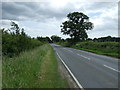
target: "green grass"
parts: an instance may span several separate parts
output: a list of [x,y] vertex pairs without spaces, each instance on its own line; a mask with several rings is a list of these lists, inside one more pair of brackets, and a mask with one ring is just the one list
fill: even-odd
[[74,48],[87,51],[99,54],[107,55],[110,56],[120,58],[119,53],[119,43],[117,42],[80,42],[75,45],[70,47]]
[[0,58],[0,90],[2,89],[2,64],[1,55]]
[[67,82],[61,77],[59,72],[58,71],[58,66],[56,58],[54,54],[53,48],[49,45],[47,44],[42,46],[41,46],[32,50],[21,53],[18,57],[11,58],[7,58],[3,57],[3,69],[2,74],[3,78],[3,88],[67,88],[68,86]]

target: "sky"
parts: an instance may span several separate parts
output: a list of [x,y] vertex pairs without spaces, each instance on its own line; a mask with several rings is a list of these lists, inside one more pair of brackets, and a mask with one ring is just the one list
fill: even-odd
[[2,28],[10,28],[10,22],[13,21],[17,23],[20,27],[25,29],[25,31],[28,35],[32,37],[43,36],[43,37],[47,36],[51,37],[53,35],[57,35],[63,38],[69,38],[69,35],[62,35],[60,26],[65,20],[67,20],[67,15],[68,13],[77,12],[81,12],[89,16],[90,20],[94,25],[94,28],[91,30],[87,31],[89,39],[90,38],[96,38],[108,36],[118,37],[118,4],[117,0],[108,1],[104,2],[103,0],[99,1],[95,1],[95,0],[90,2],[90,0],[82,2],[83,1],[77,0],[39,0],[41,1],[36,0],[32,1],[33,0],[26,0],[28,1],[23,0],[18,2],[18,1],[13,0],[9,1],[10,0],[5,0],[0,3],[0,7],[2,11],[0,21],[2,21]]

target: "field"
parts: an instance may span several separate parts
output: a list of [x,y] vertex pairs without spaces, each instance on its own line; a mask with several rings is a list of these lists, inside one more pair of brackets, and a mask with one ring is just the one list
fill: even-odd
[[59,72],[58,71],[58,66],[56,58],[54,54],[53,48],[48,44],[44,45],[43,45],[32,50],[21,53],[20,55],[16,57],[10,58],[3,57],[3,68],[2,72],[3,80],[3,88],[67,88],[68,86],[67,82],[61,77]]

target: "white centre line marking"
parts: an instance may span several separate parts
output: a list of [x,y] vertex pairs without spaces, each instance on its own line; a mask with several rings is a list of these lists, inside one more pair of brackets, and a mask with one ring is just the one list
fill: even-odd
[[79,54],[76,55],[78,55],[89,60],[91,59],[87,57]]
[[71,71],[65,63],[61,58],[57,52],[56,52],[58,56],[62,62],[63,64],[71,75],[79,87],[80,88],[82,89],[80,90],[84,90],[82,86],[78,81]]
[[68,49],[64,48],[62,48],[65,50],[69,50],[67,51],[74,52]]
[[117,72],[120,72],[120,71],[117,70],[113,68],[106,65],[102,65],[108,68]]
[[67,51],[74,52],[70,50],[69,50]]
[[66,50],[66,48],[62,48],[65,50]]

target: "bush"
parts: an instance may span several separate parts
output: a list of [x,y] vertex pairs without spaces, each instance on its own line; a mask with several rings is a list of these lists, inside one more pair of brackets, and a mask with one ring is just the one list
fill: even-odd
[[35,39],[30,38],[32,37],[27,36],[25,32],[24,33],[24,29],[20,29],[18,25],[16,23],[12,22],[11,27],[11,28],[6,30],[4,29],[0,29],[2,32],[2,54],[10,57],[17,55],[21,52],[27,50],[34,48],[40,45],[42,45],[42,44],[39,40]]

